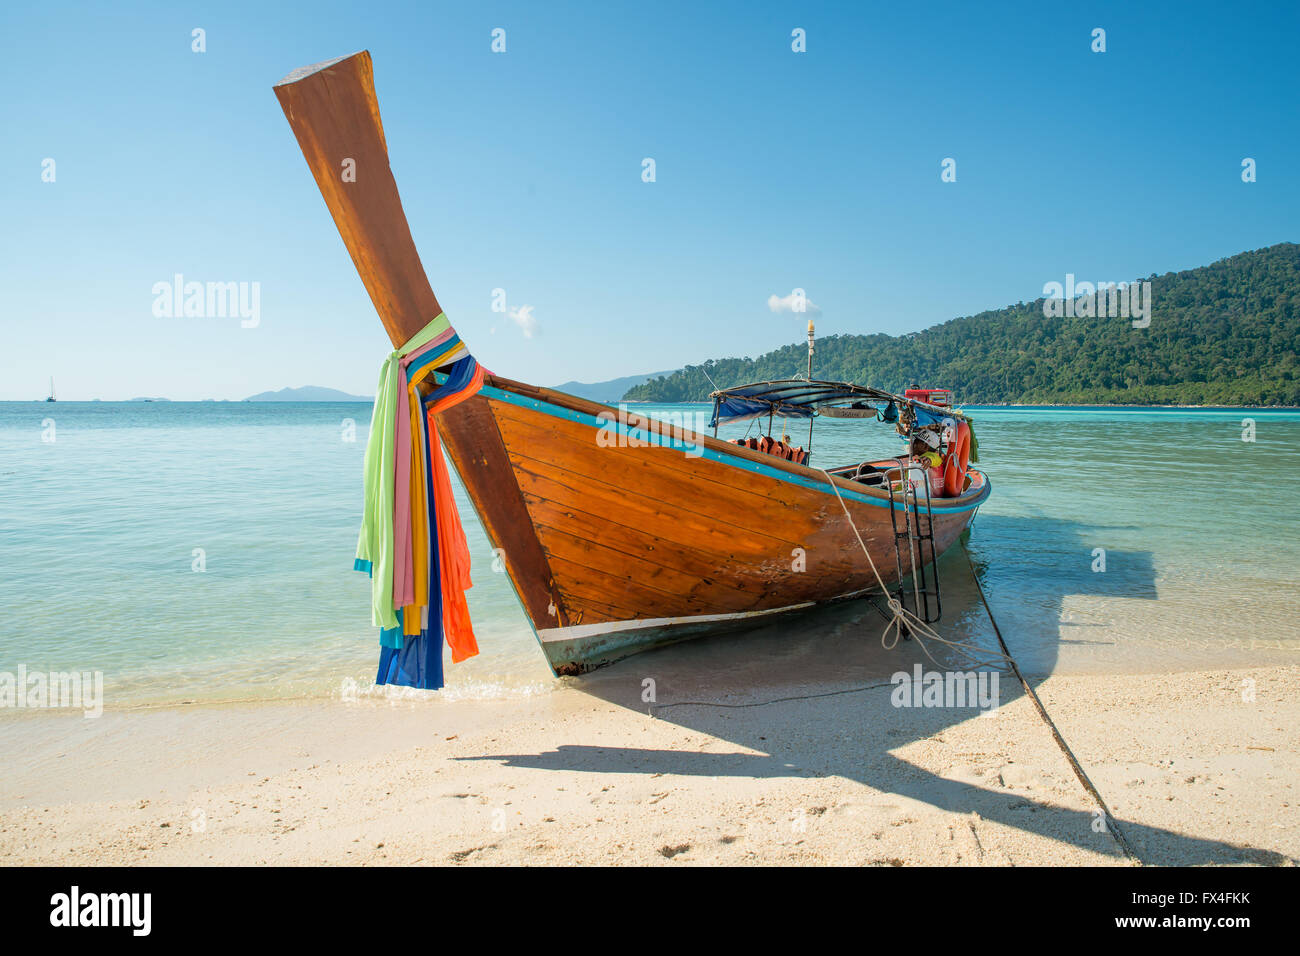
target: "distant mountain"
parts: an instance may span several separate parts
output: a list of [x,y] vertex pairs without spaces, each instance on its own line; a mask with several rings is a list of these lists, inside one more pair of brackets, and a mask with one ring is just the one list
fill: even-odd
[[551,387],[556,390],[594,401],[605,403],[617,403],[629,389],[657,378],[673,375],[676,370],[630,376],[594,383],[585,383],[573,381]]
[[249,397],[244,401],[255,402],[368,402],[373,401],[372,397],[354,395],[330,388],[317,386],[304,386],[297,388],[286,387],[276,391],[267,391]]
[[[1046,316],[1044,299],[957,319],[908,335],[837,335],[818,340],[814,378],[855,382],[901,393],[910,383],[952,389],[960,403],[1263,405],[1300,405],[1300,244],[1285,243],[1229,257],[1204,267],[1151,277],[1149,326],[1135,328],[1130,318]],[[710,378],[721,387],[802,376],[807,358],[806,346],[800,342],[754,358],[719,358],[628,389],[625,399],[660,402],[704,401],[713,389]]]

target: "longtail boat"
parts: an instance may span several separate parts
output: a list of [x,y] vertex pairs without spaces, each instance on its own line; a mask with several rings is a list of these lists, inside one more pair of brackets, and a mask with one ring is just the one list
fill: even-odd
[[[274,88],[329,210],[394,347],[390,376],[399,410],[382,419],[378,397],[367,458],[383,459],[392,439],[381,432],[396,420],[397,464],[386,472],[390,497],[396,477],[398,503],[385,505],[381,486],[366,501],[375,540],[359,547],[358,566],[374,574],[386,559],[398,565],[373,592],[386,655],[400,655],[419,636],[442,643],[433,619],[455,627],[468,578],[444,567],[455,555],[459,525],[438,494],[441,441],[555,673],[571,675],[637,651],[706,633],[742,627],[824,603],[882,592],[928,622],[938,612],[933,563],[961,534],[991,490],[986,476],[969,466],[970,420],[954,409],[870,387],[812,380],[811,355],[807,378],[723,388],[713,394],[713,435],[486,372],[447,324],[416,251],[393,176],[374,86],[371,58],[365,51],[294,71]],[[813,419],[826,408],[895,422],[909,449],[897,458],[812,468],[808,453],[770,435],[773,416]],[[716,438],[718,423],[768,417],[769,435],[740,442]],[[429,542],[411,546],[402,508],[409,472],[416,541],[423,513]],[[409,665],[393,663],[394,682],[432,686]],[[409,406],[413,447],[427,449],[403,464]],[[385,541],[385,521],[395,526],[396,547]],[[474,649],[452,641],[453,659]]]

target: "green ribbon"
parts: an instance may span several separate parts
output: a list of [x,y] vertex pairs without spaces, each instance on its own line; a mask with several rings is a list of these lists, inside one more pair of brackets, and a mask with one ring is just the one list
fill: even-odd
[[403,357],[450,329],[450,323],[443,312],[386,358],[380,372],[364,461],[364,485],[365,505],[358,541],[355,567],[370,570],[372,590],[372,621],[375,626],[391,629],[399,624],[393,604],[395,482],[395,422],[401,399],[399,384],[400,362]]

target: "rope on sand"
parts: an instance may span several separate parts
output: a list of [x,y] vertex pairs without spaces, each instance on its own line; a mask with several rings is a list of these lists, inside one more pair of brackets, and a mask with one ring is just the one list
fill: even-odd
[[962,546],[974,581],[998,641],[1015,675],[1020,682],[1026,694],[1033,702],[1040,716],[1050,730],[1059,748],[1065,756],[1079,781],[1095,800],[1104,815],[1107,831],[1112,833],[1127,858],[1141,864],[1141,860],[1133,850],[1101,794],[1092,782],[1053,721],[1037,694],[1023,675],[1010,653],[990,606],[975,569],[972,557],[963,539]]
[[[1141,864],[1141,860],[1132,849],[1101,794],[1093,784],[1061,734],[1036,693],[1024,676],[1010,653],[979,580],[970,552],[963,539],[962,546],[975,584],[1001,649],[992,659],[999,659],[1009,666],[1049,730],[1082,785],[1097,803],[1103,813],[1107,832],[1111,833],[1127,858]],[[974,663],[995,666],[988,661],[981,661],[981,657],[989,652],[970,643],[945,639],[921,619],[901,605],[889,592],[835,482],[828,472],[822,469],[822,473],[826,476],[865,555],[882,592],[886,596],[891,617],[881,635],[882,646],[887,650],[894,649],[904,626],[917,638],[918,645],[935,666],[942,668],[929,651],[922,637],[942,643]]]
[[731,703],[715,701],[678,701],[654,706],[649,713],[652,718],[660,711],[674,707],[689,706],[698,706],[735,709],[759,707],[779,703],[810,700],[863,692],[875,689],[894,686],[893,682],[880,683],[826,692],[791,696],[751,702]]

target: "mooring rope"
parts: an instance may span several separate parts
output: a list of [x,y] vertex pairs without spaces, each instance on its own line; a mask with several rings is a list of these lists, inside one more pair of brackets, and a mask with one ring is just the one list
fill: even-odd
[[881,645],[886,650],[894,650],[905,627],[929,660],[938,668],[944,668],[931,653],[925,642],[932,641],[945,645],[969,665],[1001,670],[1003,665],[1014,664],[1005,653],[999,654],[965,641],[956,641],[943,637],[922,619],[903,606],[888,590],[834,480],[825,469],[820,469],[827,478],[845,514],[847,520],[865,555],[889,609],[889,619],[881,635]]
[[1142,862],[1125,837],[1103,797],[1090,779],[1053,721],[1037,694],[1023,675],[1009,651],[978,577],[971,554],[964,540],[962,546],[975,584],[998,641],[1015,675],[1020,682],[1026,694],[1033,702],[1040,716],[1050,730],[1059,748],[1063,753],[1081,784],[1094,798],[1104,815],[1107,831],[1112,833],[1123,852],[1130,859],[1138,863]]
[[[1009,666],[1049,730],[1082,785],[1098,804],[1104,816],[1107,832],[1111,833],[1127,858],[1141,864],[1141,860],[1131,847],[1101,794],[1093,784],[1054,723],[1037,694],[1023,675],[1011,654],[981,585],[969,550],[963,540],[962,547],[975,584],[1001,649],[994,657]],[[945,639],[921,619],[901,605],[889,592],[835,482],[825,469],[820,469],[827,478],[864,553],[887,602],[892,617],[881,635],[882,647],[891,651],[896,645],[904,625],[917,640],[917,644],[936,667],[942,668],[921,639],[921,635],[945,645],[973,662],[980,663],[980,655],[993,653],[968,642]],[[904,506],[906,519],[906,492],[904,492]],[[985,661],[984,666],[996,667]],[[892,630],[893,640],[888,639]]]
[[819,693],[798,695],[756,701],[733,703],[717,701],[676,701],[660,705],[654,705],[648,712],[653,718],[658,712],[675,707],[694,706],[734,709],[742,709],[760,707],[780,703],[811,700],[864,692],[879,688],[896,686],[893,681],[885,682]]

